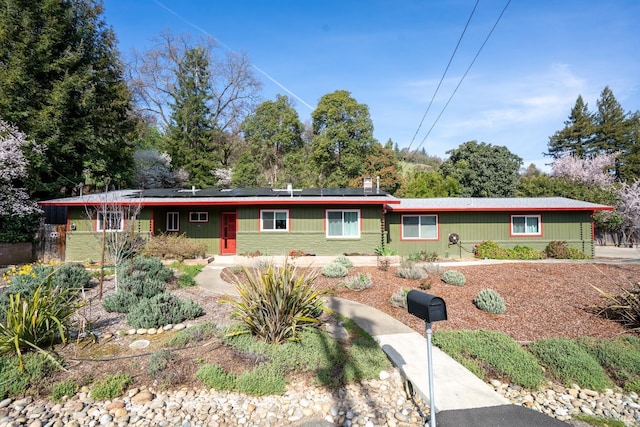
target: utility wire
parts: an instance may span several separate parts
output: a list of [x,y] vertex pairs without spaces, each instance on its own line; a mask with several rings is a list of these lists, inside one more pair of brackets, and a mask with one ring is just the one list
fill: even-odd
[[430,101],[426,110],[410,143],[407,150],[409,152],[411,148],[431,107],[437,94],[450,66],[459,47],[468,27],[476,9],[479,2],[479,0],[477,0],[466,23],[462,33],[452,54],[441,78]]
[[[237,53],[235,51],[208,32],[195,24],[185,19],[176,12],[157,0],[151,0],[156,4],[167,11],[172,14],[183,22],[215,40],[222,46],[229,51],[233,53]],[[315,109],[312,106],[283,85],[265,71],[252,63],[251,66],[257,71],[279,87],[288,93],[312,111]]]
[[509,5],[512,0],[508,0],[505,6],[482,44],[473,59],[469,66],[461,78],[458,84],[454,90],[439,114],[431,127],[421,142],[416,149],[417,150],[421,147],[426,140],[448,106],[453,97],[461,85],[463,81],[473,65],[495,29],[505,12]]

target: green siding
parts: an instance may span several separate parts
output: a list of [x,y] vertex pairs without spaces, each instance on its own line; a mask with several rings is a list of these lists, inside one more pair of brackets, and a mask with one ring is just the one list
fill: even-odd
[[[590,212],[571,212],[555,211],[553,212],[528,212],[527,215],[541,215],[542,231],[542,236],[510,236],[510,230],[511,213],[507,212],[450,212],[438,214],[439,230],[439,239],[418,241],[408,240],[401,240],[401,214],[397,213],[388,214],[386,219],[388,234],[387,245],[398,251],[399,255],[405,256],[423,250],[427,252],[437,252],[439,256],[457,258],[472,257],[475,245],[487,240],[492,240],[502,246],[511,248],[517,245],[530,247],[540,250],[544,249],[550,241],[558,240],[565,241],[571,246],[581,250],[588,254],[593,256],[594,246],[591,233],[591,219]],[[448,236],[452,233],[457,233],[460,238],[461,246],[449,245]]]
[[[194,207],[179,207],[175,208],[157,207],[153,208],[154,225],[154,234],[159,234],[166,233],[167,221],[167,212],[179,212],[179,230],[176,234],[184,234],[188,237],[206,245],[208,254],[218,254],[220,247],[220,217],[221,212],[229,212],[234,210],[224,210],[217,208],[192,206]],[[208,212],[208,222],[189,222],[189,212]]]
[[319,206],[297,206],[293,207],[280,206],[276,209],[289,209],[290,230],[286,232],[276,231],[261,231],[259,222],[260,210],[266,207],[245,207],[238,210],[237,254],[258,251],[266,255],[285,255],[294,250],[298,250],[319,255],[333,255],[348,253],[373,254],[375,248],[381,244],[381,220],[382,214],[380,206],[364,207],[345,206],[340,209],[359,209],[361,218],[360,238],[327,238],[325,231],[325,207]]
[[[78,261],[83,262],[88,260],[99,261],[101,257],[101,250],[103,238],[103,232],[96,232],[96,225],[95,214],[82,208],[70,208],[68,211],[68,230],[66,234],[66,239],[65,262]],[[149,238],[151,230],[152,218],[152,212],[148,210],[142,210],[138,216],[133,225],[135,233],[144,238]],[[130,222],[126,222],[124,227],[128,229],[131,224]]]

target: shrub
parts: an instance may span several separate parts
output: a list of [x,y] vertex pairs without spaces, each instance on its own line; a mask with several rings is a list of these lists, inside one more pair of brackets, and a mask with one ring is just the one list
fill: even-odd
[[133,294],[140,299],[151,298],[158,294],[165,292],[166,288],[166,282],[149,277],[145,277],[144,273],[139,276],[136,271],[133,276],[125,277],[120,280],[118,292],[125,292]]
[[342,265],[348,269],[353,267],[353,264],[351,260],[345,256],[343,255],[339,255],[341,256],[336,257],[333,262],[336,263],[338,263]]
[[569,258],[569,246],[567,242],[561,241],[551,241],[546,247],[543,252],[547,258],[565,259]]
[[279,394],[284,394],[286,385],[286,380],[283,373],[272,364],[261,364],[250,370],[244,372],[236,378],[236,387],[239,392],[256,396],[261,396]]
[[515,384],[532,389],[539,387],[545,379],[543,370],[534,357],[505,333],[496,331],[476,330],[478,331],[436,331],[433,336],[433,343],[484,380],[486,373],[482,366],[490,366],[499,373],[507,376]]
[[370,288],[372,286],[372,282],[371,275],[362,273],[360,273],[357,275],[348,277],[344,280],[343,284],[347,289],[354,290],[362,290]]
[[501,247],[495,242],[491,241],[485,241],[475,247],[475,255],[477,258],[500,259],[522,259],[526,260],[533,259],[539,259],[543,256],[540,252],[532,248],[525,246],[516,246],[512,249],[509,249]]
[[401,266],[396,270],[396,276],[407,279],[418,280],[425,279],[428,275],[425,269],[414,264],[414,262],[403,262]]
[[606,370],[609,375],[622,387],[629,392],[633,391],[637,392],[640,385],[640,339],[635,337],[612,339],[597,339],[585,337],[577,339],[577,343],[596,359]]
[[134,293],[119,290],[119,291],[104,298],[102,302],[103,308],[108,312],[129,313],[132,308],[141,300]]
[[379,256],[393,256],[397,255],[397,250],[394,249],[387,246],[382,245],[375,248],[374,253]]
[[19,358],[16,355],[0,357],[0,397],[11,396],[24,395],[30,388],[35,387],[60,366],[58,363],[53,363],[49,355],[41,353],[26,353],[23,357],[23,367],[21,370]]
[[196,286],[197,284],[194,278],[191,276],[185,274],[178,276],[178,280],[177,284],[179,288]]
[[147,367],[147,371],[151,378],[156,379],[160,378],[167,367],[169,363],[174,357],[171,351],[164,349],[154,352],[150,357],[149,362]]
[[476,296],[472,302],[477,306],[478,309],[494,314],[504,314],[506,311],[506,307],[505,302],[498,292],[492,289],[482,289]]
[[127,322],[133,327],[138,328],[156,328],[168,324],[173,324],[182,322],[188,319],[193,319],[204,314],[203,309],[198,304],[191,300],[182,300],[168,293],[162,293],[151,298],[142,300],[132,308],[126,318]]
[[378,256],[377,259],[377,268],[382,271],[388,271],[389,268],[391,264],[391,260],[389,257],[383,256]]
[[412,261],[417,261],[428,262],[432,263],[438,260],[438,254],[436,251],[428,252],[424,250],[420,250],[419,252],[415,252],[411,253],[408,255],[408,259]]
[[148,240],[143,249],[142,254],[151,257],[157,257],[163,259],[175,259],[182,260],[188,258],[193,258],[204,257],[206,250],[206,245],[193,239],[187,238],[184,234],[180,235],[168,234],[154,236]]
[[219,391],[234,390],[237,378],[236,374],[225,372],[223,368],[218,365],[205,365],[200,367],[196,374],[196,378],[205,384],[208,388],[212,388]]
[[597,360],[575,342],[571,340],[563,338],[549,338],[547,339],[541,339],[529,344],[528,349],[541,361],[558,380],[567,386],[576,383],[581,387],[597,390],[601,390],[613,387],[613,384]]
[[512,249],[507,249],[507,252],[510,259],[527,260],[534,260],[543,258],[541,252],[530,247],[517,245]]
[[213,322],[207,321],[180,331],[163,344],[166,347],[184,347],[193,342],[200,342],[215,336],[217,332],[216,326]]
[[432,285],[431,281],[427,280],[421,280],[419,284],[419,288],[423,290],[429,290],[432,286]]
[[60,267],[54,269],[52,276],[52,281],[55,285],[78,290],[86,288],[89,284],[91,276],[84,266],[79,263],[69,263],[61,265]]
[[78,389],[78,386],[76,382],[72,380],[67,380],[56,383],[53,387],[51,391],[51,396],[52,400],[56,402],[60,402],[64,396],[70,397],[74,396]]
[[236,281],[236,287],[239,292],[239,298],[229,301],[234,307],[232,316],[241,321],[246,328],[243,332],[249,332],[271,343],[279,343],[291,339],[296,339],[300,330],[318,324],[318,317],[326,310],[322,298],[323,294],[314,289],[313,285],[316,275],[310,269],[299,275],[296,268],[285,262],[279,269],[270,264],[266,270],[257,270],[251,271],[245,268],[246,282]]
[[123,394],[127,386],[133,383],[133,380],[131,376],[126,374],[111,374],[106,376],[101,380],[94,383],[90,393],[91,399],[100,400],[112,399]]
[[401,288],[392,295],[390,299],[390,304],[395,307],[407,309],[407,296],[409,292],[409,289],[405,288]]
[[448,270],[443,273],[443,281],[448,284],[459,286],[463,286],[466,282],[466,278],[463,273],[455,270]]
[[599,310],[598,314],[608,319],[611,319],[620,323],[627,327],[635,330],[640,329],[640,283],[636,283],[631,289],[626,289],[620,286],[621,293],[618,295],[614,295],[597,288],[595,289],[611,303]]
[[508,258],[506,249],[499,246],[496,242],[492,241],[485,241],[475,247],[475,255],[477,258],[500,259],[504,259]]
[[348,275],[348,270],[345,266],[337,262],[333,262],[322,268],[322,274],[326,277],[335,278],[340,277],[344,277]]
[[[82,301],[75,298],[77,292],[68,288],[52,287],[50,281],[38,286],[31,296],[23,296],[19,293],[10,295],[4,323],[0,323],[0,354],[15,353],[18,357],[21,370],[23,366],[22,357],[22,350],[37,350],[44,351],[40,348],[45,345],[51,345],[58,340],[66,342],[73,314],[83,305]],[[48,356],[56,363],[52,356]]]
[[[123,277],[131,275],[139,279],[145,277],[152,280],[158,280],[164,282],[173,277],[173,272],[171,269],[164,266],[159,258],[153,257],[149,257],[137,256],[131,260],[131,264],[122,265],[119,269],[119,273],[120,277]],[[134,274],[136,272],[144,272],[142,273]]]

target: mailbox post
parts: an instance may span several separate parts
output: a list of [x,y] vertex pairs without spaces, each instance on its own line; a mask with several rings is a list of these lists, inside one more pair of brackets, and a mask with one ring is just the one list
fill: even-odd
[[442,298],[429,294],[415,290],[411,290],[407,296],[407,307],[409,313],[425,321],[426,325],[427,347],[428,368],[429,390],[430,408],[429,427],[436,427],[433,374],[432,351],[432,330],[431,323],[436,321],[447,320],[446,304]]

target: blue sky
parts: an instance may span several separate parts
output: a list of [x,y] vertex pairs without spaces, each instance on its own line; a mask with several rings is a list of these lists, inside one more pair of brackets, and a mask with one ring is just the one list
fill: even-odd
[[263,84],[263,100],[274,100],[277,93],[287,95],[294,103],[302,121],[306,123],[321,97],[336,90],[348,90],[358,102],[368,105],[375,129],[373,134],[383,144],[390,138],[401,147],[425,148],[428,154],[446,157],[446,152],[471,139],[503,146],[524,159],[524,166],[533,163],[544,169],[548,137],[561,128],[578,96],[582,95],[592,112],[603,88],[609,85],[625,111],[640,110],[640,58],[637,52],[640,45],[640,2],[633,0],[512,0],[477,59],[439,120],[434,123],[504,8],[508,0],[480,0],[468,28],[430,110],[416,135],[421,121],[474,6],[476,0],[322,0],[227,1],[211,0],[104,0],[106,22],[114,28],[125,61],[132,48],[141,51],[150,46],[152,37],[167,29],[177,34],[188,32],[200,36],[203,30],[234,51],[245,51],[256,66],[267,75],[256,72]]

